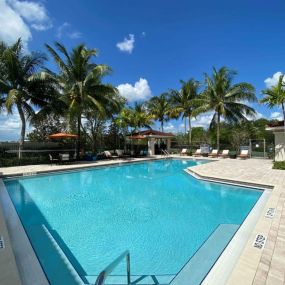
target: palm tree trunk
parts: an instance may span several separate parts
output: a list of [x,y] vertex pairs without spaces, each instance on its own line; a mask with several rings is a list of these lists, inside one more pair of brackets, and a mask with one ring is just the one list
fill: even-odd
[[217,117],[217,149],[219,153],[220,147],[220,115],[218,112]]
[[285,107],[283,102],[281,103],[283,114],[283,119],[284,121],[283,120],[284,128],[284,136],[285,134]]
[[163,132],[164,131],[163,127],[164,123],[163,125],[163,119],[161,122],[161,131]]
[[76,157],[78,161],[80,159],[80,155],[81,141],[81,115],[82,114],[78,115],[77,122],[77,137],[78,135],[77,142],[77,152]]
[[192,132],[191,119],[191,115],[189,115],[188,118],[189,129],[189,133],[188,136],[189,134],[188,140],[189,146],[191,146],[192,140]]
[[18,158],[21,159],[22,157],[22,151],[24,143],[26,128],[26,122],[24,113],[22,108],[20,104],[18,104],[17,107],[21,121],[21,131],[20,136],[19,147]]
[[185,136],[187,132],[186,120],[186,116],[185,115],[184,120],[185,132]]

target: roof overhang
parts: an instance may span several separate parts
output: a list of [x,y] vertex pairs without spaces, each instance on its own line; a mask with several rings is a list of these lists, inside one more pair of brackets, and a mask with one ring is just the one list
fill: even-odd
[[267,127],[266,130],[269,131],[276,132],[280,132],[284,131],[284,126],[278,126],[274,127]]

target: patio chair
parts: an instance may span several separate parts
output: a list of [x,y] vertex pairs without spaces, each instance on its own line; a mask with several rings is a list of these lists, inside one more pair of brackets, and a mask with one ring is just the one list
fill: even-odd
[[201,156],[201,149],[197,149],[195,152],[194,154],[193,152],[193,156]]
[[208,154],[208,157],[213,157],[211,158],[215,157],[218,157],[218,150],[217,149],[214,149],[211,151],[212,152]]
[[116,149],[115,152],[119,158],[123,158],[130,157],[130,155],[129,154],[125,154],[123,150],[120,149]]
[[223,158],[228,158],[229,156],[229,150],[223,150],[220,156]]
[[70,162],[70,158],[69,154],[59,154],[60,160],[61,163],[68,162]]
[[185,148],[181,150],[180,155],[180,156],[185,155],[187,155],[187,149]]
[[104,154],[106,158],[113,159],[118,158],[118,156],[117,155],[113,155],[109,152],[111,151],[104,151]]
[[240,154],[236,157],[238,157],[244,159],[248,158],[249,152],[248,150],[241,150]]
[[56,163],[54,164],[59,163],[59,159],[55,158],[53,158],[53,157],[50,153],[49,155],[49,159],[52,167],[53,162],[54,162]]

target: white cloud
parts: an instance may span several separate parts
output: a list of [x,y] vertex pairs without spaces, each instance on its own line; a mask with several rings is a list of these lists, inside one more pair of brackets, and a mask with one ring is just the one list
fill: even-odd
[[128,83],[118,85],[117,87],[121,96],[125,97],[128,101],[129,102],[139,101],[149,99],[152,95],[151,90],[147,80],[143,78],[141,78],[133,85],[132,85]]
[[82,33],[77,31],[74,31],[68,34],[68,36],[72,39],[77,39],[82,37]]
[[[274,73],[272,77],[268,77],[268,78],[264,80],[266,87],[269,88],[277,84],[279,80],[279,78],[283,73],[279,71],[275,73],[275,75]],[[285,77],[283,81],[285,84]]]
[[64,22],[62,25],[57,28],[57,36],[58,38],[62,38],[65,35],[71,39],[77,39],[82,37],[82,33],[78,31],[72,31],[71,28],[71,24],[67,22]]
[[[0,141],[11,141],[9,140],[17,141],[19,140],[20,134],[21,121],[18,113],[15,109],[13,113],[14,114],[7,114],[6,110],[0,114]],[[27,122],[27,128],[26,133],[30,132],[33,128]]]
[[214,112],[209,112],[202,114],[198,116],[197,117],[192,119],[192,127],[199,127],[208,128],[212,120],[214,114],[212,113]]
[[116,45],[119,50],[123,52],[126,52],[131,54],[134,48],[135,38],[133,34],[129,34],[129,35],[128,39],[126,36],[122,42],[118,42]]
[[167,123],[164,127],[164,132],[172,132],[176,131],[176,130],[175,126],[171,123]]
[[33,1],[6,0],[0,0],[0,21],[1,25],[0,34],[0,39],[8,44],[14,43],[17,39],[21,37],[23,42],[26,48],[28,42],[32,37],[31,28],[41,31],[51,28],[52,24],[47,14],[45,7],[40,3]]
[[57,37],[60,38],[61,38],[65,29],[70,26],[70,24],[66,22],[65,21],[62,25],[57,28]]
[[281,120],[279,121],[283,120],[283,118],[280,112],[275,112],[277,111],[273,112],[270,114],[270,118],[274,120]]

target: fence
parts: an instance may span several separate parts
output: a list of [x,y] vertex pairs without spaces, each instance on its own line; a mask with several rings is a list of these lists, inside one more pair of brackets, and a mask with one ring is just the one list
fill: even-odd
[[19,147],[19,143],[13,142],[0,142],[0,167],[9,166],[27,165],[32,164],[46,163],[50,160],[48,154],[52,154],[56,156],[61,152],[73,154],[75,151],[75,145],[68,143],[46,142],[25,142],[23,148],[21,152],[22,156],[21,159],[18,159]]

